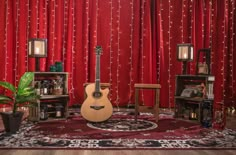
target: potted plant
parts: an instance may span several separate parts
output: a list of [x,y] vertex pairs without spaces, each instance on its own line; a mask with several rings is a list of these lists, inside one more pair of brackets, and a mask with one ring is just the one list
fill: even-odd
[[53,90],[53,94],[56,95],[62,95],[63,93],[63,77],[59,76],[58,75],[54,81],[53,79],[53,88],[54,86]]
[[18,109],[20,107],[30,106],[35,105],[40,96],[36,94],[35,88],[32,86],[32,82],[34,77],[34,73],[30,72],[25,72],[20,79],[18,86],[16,87],[12,84],[8,82],[2,81],[0,81],[0,86],[9,90],[11,92],[7,93],[8,95],[1,94],[0,97],[0,104],[5,104],[10,106],[12,110],[8,112],[2,112],[0,113],[2,117],[3,122],[5,129],[5,131],[10,133],[14,133],[19,130],[19,129],[23,115],[23,112]]

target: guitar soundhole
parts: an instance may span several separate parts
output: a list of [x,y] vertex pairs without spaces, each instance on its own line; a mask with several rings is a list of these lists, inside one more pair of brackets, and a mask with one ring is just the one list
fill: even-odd
[[100,98],[102,95],[102,93],[100,92],[94,92],[93,95],[94,98]]
[[89,107],[95,110],[99,110],[104,108],[106,106],[91,106]]

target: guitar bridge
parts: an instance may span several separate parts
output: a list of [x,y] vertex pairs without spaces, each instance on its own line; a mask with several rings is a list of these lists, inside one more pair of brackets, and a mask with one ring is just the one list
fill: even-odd
[[106,106],[91,106],[89,107],[95,110],[99,110],[104,108]]

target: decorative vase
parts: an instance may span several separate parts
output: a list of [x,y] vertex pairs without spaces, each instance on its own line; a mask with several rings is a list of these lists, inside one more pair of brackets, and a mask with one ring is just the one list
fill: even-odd
[[55,62],[56,71],[58,72],[62,72],[63,70],[62,62],[57,62],[59,61]]
[[51,65],[50,68],[50,72],[56,72],[57,70],[55,65]]

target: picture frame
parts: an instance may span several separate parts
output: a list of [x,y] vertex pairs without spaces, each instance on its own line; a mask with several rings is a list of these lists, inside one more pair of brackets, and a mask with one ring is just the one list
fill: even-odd
[[209,73],[208,70],[208,65],[205,63],[199,63],[198,66],[198,74],[208,74]]
[[[210,75],[211,71],[211,50],[210,48],[206,48],[204,49],[199,49],[197,55],[196,71],[196,75],[202,74],[205,75]],[[202,59],[202,62],[200,62],[200,59]]]

